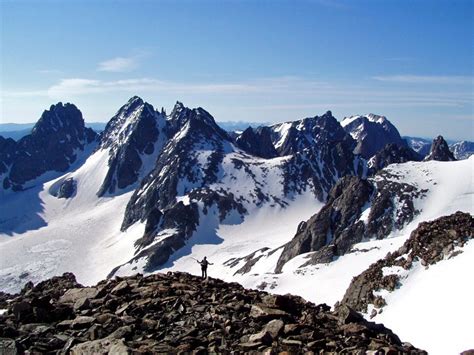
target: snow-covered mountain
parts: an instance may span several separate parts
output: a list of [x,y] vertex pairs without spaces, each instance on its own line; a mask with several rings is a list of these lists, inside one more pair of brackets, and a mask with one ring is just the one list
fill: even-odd
[[[223,240],[215,231],[222,225],[238,225],[260,211],[283,211],[320,205],[339,178],[346,175],[363,175],[365,162],[352,153],[355,143],[329,112],[323,115],[268,127],[268,142],[275,155],[268,159],[253,155],[251,149],[242,149],[240,143],[246,138],[243,133],[236,142],[218,126],[211,115],[202,108],[190,109],[178,102],[168,116],[134,96],[111,118],[100,138],[89,150],[87,160],[77,160],[62,176],[46,171],[35,179],[31,179],[27,190],[16,193],[10,189],[2,189],[0,231],[15,238],[3,238],[2,248],[15,248],[25,242],[32,253],[21,266],[3,268],[2,288],[17,289],[26,279],[35,281],[66,269],[75,271],[82,282],[96,281],[112,273],[128,273],[132,271],[153,271],[190,253],[189,246],[202,243],[219,243]],[[38,259],[37,249],[55,257]],[[60,136],[68,134],[58,129],[70,125],[67,121],[55,131]],[[204,227],[206,234],[204,241],[198,238]],[[88,260],[88,266],[79,267],[81,260]],[[40,269],[36,268],[37,263],[45,264]]]
[[[189,109],[178,101],[169,115],[134,96],[111,119],[99,138],[84,143],[82,153],[61,172],[46,169],[15,191],[8,187],[0,190],[0,291],[17,292],[27,280],[35,282],[68,271],[73,271],[82,284],[93,284],[108,276],[171,270],[199,273],[199,266],[195,260],[207,256],[212,263],[209,275],[272,292],[298,294],[311,301],[333,305],[342,299],[353,277],[359,275],[373,263],[401,246],[420,222],[430,220],[459,211],[473,214],[473,157],[460,161],[440,161],[437,147],[430,161],[414,162],[403,145],[384,143],[369,162],[354,152],[359,144],[328,111],[322,115],[274,125],[248,129],[234,136],[221,129],[212,116],[202,108]],[[10,140],[0,141],[0,158],[7,155]],[[66,135],[60,130],[69,125],[64,123],[55,130],[57,136]],[[373,124],[382,125],[385,119],[372,116]],[[417,345],[415,333],[405,338]],[[370,137],[363,142],[374,142]]]
[[378,152],[388,144],[394,144],[400,146],[406,146],[406,142],[401,137],[395,126],[384,116],[372,114],[368,114],[366,115],[361,115],[346,117],[342,120],[341,124],[345,131],[349,133],[357,142],[357,145],[354,152],[360,155],[366,159],[370,159]]
[[450,145],[449,148],[452,153],[457,160],[460,160],[469,158],[470,156],[474,154],[474,142],[466,141],[461,141]]
[[423,158],[428,155],[431,147],[432,141],[428,139],[417,137],[403,136],[405,137],[402,137],[407,143],[409,147],[422,156]]

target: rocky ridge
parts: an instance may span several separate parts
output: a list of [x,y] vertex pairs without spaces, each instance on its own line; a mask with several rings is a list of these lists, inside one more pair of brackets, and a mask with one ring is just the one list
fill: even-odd
[[74,275],[68,274],[45,281],[37,285],[27,284],[19,295],[10,296],[7,313],[0,315],[0,348],[12,354],[29,353],[66,353],[73,354],[96,353],[227,353],[231,352],[252,353],[269,351],[273,353],[282,352],[298,353],[307,351],[340,352],[426,353],[399,339],[393,332],[382,325],[366,321],[363,317],[348,307],[342,306],[337,313],[331,312],[329,306],[310,304],[299,297],[290,295],[278,296],[255,290],[247,290],[234,283],[227,283],[213,278],[203,281],[197,277],[182,273],[153,274],[145,278],[141,275],[104,281],[92,287],[83,287],[75,281]]
[[389,143],[380,150],[370,159],[368,163],[369,171],[369,175],[373,174],[391,164],[400,163],[404,163],[410,161],[422,161],[422,156],[409,147],[405,146],[398,145],[393,143]]
[[454,257],[462,252],[462,248],[466,243],[474,238],[474,219],[469,213],[457,212],[449,216],[442,217],[430,222],[422,222],[411,234],[402,247],[371,265],[368,269],[358,276],[354,277],[340,304],[351,307],[360,312],[368,312],[369,305],[374,306],[371,316],[375,316],[386,304],[384,298],[376,293],[381,290],[393,291],[397,288],[402,287],[402,280],[400,276],[395,270],[409,270],[419,264],[427,268],[431,265]]
[[387,236],[394,230],[400,229],[412,220],[419,212],[415,207],[414,200],[424,198],[426,191],[402,181],[402,177],[391,174],[389,170],[381,170],[372,178],[366,180],[355,176],[347,176],[338,181],[330,192],[325,206],[308,220],[300,224],[296,233],[292,240],[283,246],[283,250],[278,260],[275,272],[281,272],[285,263],[296,256],[304,253],[313,252],[304,265],[332,262],[335,257],[343,255],[350,251],[353,245],[364,239],[381,239]]

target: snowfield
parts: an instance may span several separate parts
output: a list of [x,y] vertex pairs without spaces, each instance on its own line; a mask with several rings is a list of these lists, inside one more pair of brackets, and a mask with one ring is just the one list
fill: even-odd
[[[306,220],[323,206],[309,193],[285,200],[287,207],[276,204],[266,204],[260,208],[249,209],[244,221],[230,216],[221,224],[217,224],[216,211],[211,209],[207,216],[201,216],[201,223],[185,247],[177,252],[160,271],[183,271],[200,275],[200,268],[195,259],[201,259],[206,255],[212,264],[209,268],[209,275],[229,281],[237,281],[246,287],[263,288],[270,292],[297,294],[312,302],[332,305],[342,297],[352,278],[362,272],[372,263],[401,246],[421,221],[431,220],[460,210],[474,214],[474,156],[466,160],[451,162],[414,162],[392,165],[387,168],[394,178],[427,190],[426,197],[416,201],[416,207],[422,212],[412,222],[383,240],[368,240],[354,246],[353,251],[329,264],[301,267],[310,253],[296,257],[285,265],[281,274],[274,274],[276,263],[282,251],[279,247],[292,239],[300,222]],[[73,272],[81,284],[88,285],[93,284],[106,277],[113,268],[132,259],[135,251],[134,242],[143,235],[144,225],[138,222],[125,232],[119,231],[126,205],[133,191],[128,190],[98,199],[97,194],[107,172],[108,149],[95,151],[83,165],[60,177],[46,182],[40,178],[33,187],[25,192],[2,195],[0,203],[0,291],[17,292],[29,280],[36,282],[67,271]],[[426,270],[420,267],[411,270],[401,288],[386,297],[388,304],[375,320],[391,328],[403,339],[434,353],[452,353],[472,347],[472,333],[469,326],[474,316],[471,296],[474,291],[470,273],[474,266],[474,243],[470,242],[460,256],[439,263]],[[77,184],[77,192],[71,199],[58,199],[50,194],[65,178],[73,177]],[[246,262],[237,260],[255,252],[259,258],[248,273],[235,274]],[[246,189],[244,177],[236,176],[226,182],[230,191],[241,192]],[[123,274],[140,272],[145,264],[139,262],[119,270]],[[276,193],[276,186],[265,186],[266,191]],[[268,166],[269,175],[273,174],[272,167]],[[187,201],[185,195],[178,198]]]
[[[127,260],[133,256],[134,248],[132,243],[143,234],[144,226],[137,224],[124,233],[120,231],[121,220],[132,191],[113,197],[98,198],[96,194],[107,172],[108,150],[98,150],[80,168],[57,179],[44,183],[40,183],[24,193],[11,193],[3,199],[0,209],[2,216],[15,214],[26,216],[26,220],[19,223],[20,229],[33,228],[25,233],[0,234],[0,289],[6,292],[16,292],[29,280],[36,283],[44,279],[68,271],[74,272],[81,283],[93,284],[106,277],[108,272],[118,264]],[[61,181],[72,176],[77,183],[77,193],[72,199],[59,199],[49,194]],[[2,228],[10,222],[7,220],[2,220]],[[31,218],[37,221],[33,227],[30,222]]]

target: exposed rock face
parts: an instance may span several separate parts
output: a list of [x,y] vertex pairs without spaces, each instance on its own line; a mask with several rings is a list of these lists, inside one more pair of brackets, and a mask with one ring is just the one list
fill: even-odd
[[[152,172],[142,181],[141,185],[149,187],[145,194],[141,194],[141,189],[136,190],[127,207],[123,227],[126,228],[138,220],[145,220],[148,214],[155,206],[161,209],[168,208],[174,204],[176,196],[185,194],[190,191],[179,191],[179,180],[186,180],[199,186],[205,182],[211,183],[217,181],[216,170],[224,155],[224,149],[229,147],[230,141],[225,131],[219,128],[210,114],[201,108],[190,110],[192,109],[182,107],[179,102],[175,107],[169,119],[171,129],[175,131],[177,136],[169,140],[164,147]],[[199,169],[200,165],[193,152],[201,147],[206,147],[207,151],[213,152],[207,158],[209,163],[206,169]]]
[[163,142],[167,139],[166,132],[166,125],[165,116],[155,111],[153,107],[138,97],[132,97],[117,113],[108,123],[101,136],[101,149],[110,148],[109,169],[102,185],[98,192],[98,196],[102,196],[106,193],[112,194],[118,189],[123,189],[137,182],[140,175],[140,171],[143,167],[143,160],[147,156],[156,157],[161,149]]
[[457,212],[449,216],[439,218],[431,222],[423,222],[412,232],[409,238],[401,248],[374,263],[365,271],[353,279],[344,296],[341,303],[362,312],[367,312],[369,304],[373,304],[377,310],[385,305],[385,300],[380,296],[374,296],[375,291],[385,290],[392,291],[401,286],[399,274],[384,273],[383,269],[397,267],[408,270],[418,263],[427,267],[440,261],[454,257],[462,252],[462,248],[467,241],[474,238],[474,219],[469,213]]
[[77,158],[77,152],[84,149],[85,145],[92,142],[96,139],[96,134],[92,129],[84,127],[84,122],[81,112],[72,104],[65,104],[59,103],[51,106],[49,110],[44,111],[41,117],[34,127],[30,135],[25,136],[17,142],[10,139],[0,139],[0,174],[9,173],[3,176],[3,189],[11,188],[16,191],[22,190],[24,184],[48,171],[65,172]]
[[426,192],[412,185],[398,181],[400,177],[391,175],[389,171],[382,170],[369,180],[364,180],[357,177],[344,177],[336,184],[329,194],[327,203],[321,210],[307,221],[301,223],[295,236],[291,241],[284,245],[283,251],[279,258],[275,272],[281,272],[284,264],[296,256],[308,252],[314,252],[304,265],[331,262],[334,257],[343,255],[364,238],[375,238],[380,239],[386,237],[395,229],[400,229],[412,220],[420,212],[414,208],[414,199],[423,198]]
[[254,290],[247,290],[234,283],[229,284],[215,279],[202,280],[191,275],[178,273],[164,275],[158,274],[146,277],[140,275],[101,282],[94,287],[84,288],[76,283],[70,274],[41,283],[36,286],[30,285],[11,299],[7,313],[0,317],[0,347],[11,349],[13,353],[38,353],[61,352],[74,354],[93,353],[216,353],[265,351],[298,353],[310,351],[339,352],[349,351],[356,352],[368,351],[426,353],[399,339],[393,332],[382,325],[366,321],[363,317],[348,307],[341,307],[338,313],[331,313],[329,307],[323,304],[317,306],[298,297],[289,295],[277,296]]
[[278,156],[278,154],[273,145],[271,137],[272,132],[271,128],[267,127],[260,127],[256,129],[249,127],[241,133],[236,139],[236,144],[242,149],[248,153],[256,156],[268,159]]
[[437,161],[452,161],[456,160],[451,152],[447,143],[442,136],[438,136],[438,137],[434,139],[431,147],[430,152],[424,159],[424,161],[436,160]]
[[341,123],[344,128],[357,142],[354,152],[355,154],[359,154],[366,159],[369,159],[388,144],[394,144],[400,146],[406,146],[406,142],[401,137],[397,129],[386,117],[373,114],[366,115],[346,117]]
[[291,122],[288,129],[288,123],[271,127],[276,132],[274,140],[277,151],[283,156],[291,154],[291,159],[284,165],[285,173],[284,190],[288,193],[300,193],[311,186],[317,199],[321,201],[325,200],[328,192],[342,176],[351,175],[364,175],[364,165],[352,152],[355,146],[355,141],[346,133],[337,120],[333,116],[329,110],[323,115],[304,119],[300,121]]
[[[236,202],[233,194],[221,189],[209,189],[210,185],[218,182],[222,163],[226,153],[232,151],[231,141],[226,132],[219,128],[210,114],[201,108],[193,109],[186,108],[182,103],[178,102],[167,119],[164,131],[170,137],[164,143],[151,172],[142,180],[141,185],[135,192],[128,203],[122,226],[123,231],[139,220],[146,221],[145,235],[136,244],[138,250],[132,262],[142,258],[147,258],[145,270],[150,271],[165,263],[174,252],[184,246],[186,242],[192,235],[199,223],[200,213],[197,202],[203,202],[202,214],[207,214],[209,208],[213,205],[217,206],[222,221],[233,208],[243,215],[246,211],[240,203]],[[189,204],[177,201],[177,197],[188,195]],[[159,242],[149,247],[156,238],[160,238]]]
[[57,192],[56,197],[61,198],[69,198],[73,196],[76,190],[76,184],[73,178],[66,178],[61,184],[58,191]]
[[8,171],[8,168],[11,164],[15,156],[15,154],[16,142],[11,138],[5,138],[1,136],[0,137],[0,175],[2,175]]
[[460,160],[467,159],[472,155],[474,154],[474,142],[466,141],[462,141],[453,144],[449,147],[451,152],[453,153],[455,159]]
[[406,146],[402,146],[395,144],[387,144],[384,148],[377,152],[370,160],[368,164],[371,172],[374,173],[382,169],[391,164],[398,163],[404,163],[410,161],[421,161],[422,157],[412,149]]
[[[373,188],[368,182],[357,177],[343,177],[335,186],[329,194],[327,203],[319,213],[310,218],[307,222],[303,222],[298,228],[297,234],[290,242],[286,244],[277,264],[276,272],[281,272],[283,265],[288,261],[298,255],[312,251],[318,251],[312,256],[319,262],[330,262],[335,255],[342,255],[354,244],[360,241],[364,233],[364,222],[360,221],[354,224],[354,217],[361,214],[363,206],[369,201]],[[326,252],[328,248],[331,252]]]

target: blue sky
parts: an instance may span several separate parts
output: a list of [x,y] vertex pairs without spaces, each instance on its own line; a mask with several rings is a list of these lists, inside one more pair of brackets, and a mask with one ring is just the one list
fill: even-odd
[[321,114],[330,109],[339,120],[348,115],[373,112],[387,116],[403,134],[430,137],[440,134],[450,138],[474,140],[473,75],[474,1],[424,0],[368,0],[218,1],[114,1],[58,0],[12,1],[0,0],[1,44],[0,122],[32,122],[37,120],[44,109],[59,101],[76,103],[87,121],[107,121],[130,96],[139,95],[155,106],[170,111],[177,99],[192,107],[203,106],[219,121],[237,121],[278,122]]

